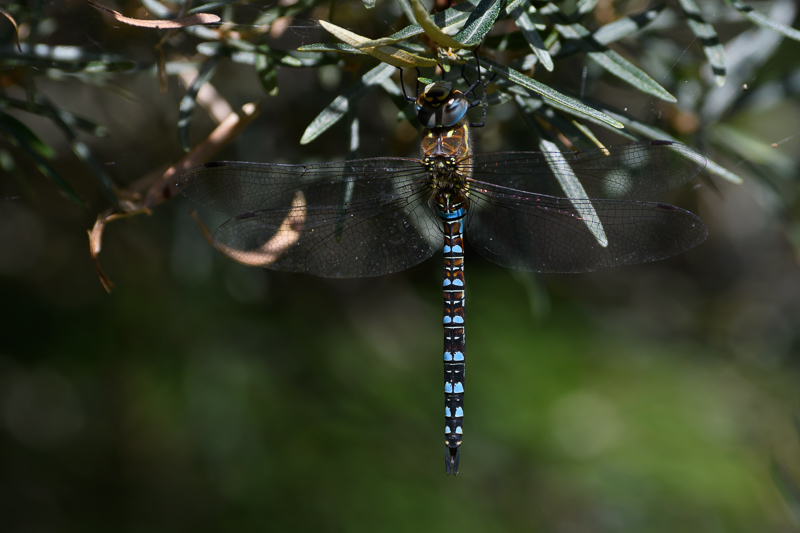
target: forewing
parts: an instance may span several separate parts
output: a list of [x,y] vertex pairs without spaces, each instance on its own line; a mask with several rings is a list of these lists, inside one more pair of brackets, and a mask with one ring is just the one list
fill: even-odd
[[213,245],[219,250],[242,263],[278,270],[307,273],[319,276],[345,278],[383,275],[408,268],[431,256],[441,238],[441,228],[427,206],[429,188],[424,167],[418,160],[398,158],[382,158],[348,161],[315,165],[286,165],[243,163],[214,163],[193,169],[182,176],[178,186],[185,195],[199,204],[235,215],[215,232]]
[[[647,141],[582,152],[561,152],[561,160],[570,167],[589,197],[611,199],[644,199],[685,184],[704,169],[706,162],[705,158],[688,146],[668,141]],[[562,198],[565,194],[543,152],[499,152],[497,153],[479,154],[463,160],[462,165],[470,167],[474,180],[539,194]]]

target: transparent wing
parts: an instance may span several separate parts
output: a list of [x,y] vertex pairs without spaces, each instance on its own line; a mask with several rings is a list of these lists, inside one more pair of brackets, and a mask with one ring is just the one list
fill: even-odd
[[[460,162],[471,171],[469,191],[470,206],[467,235],[471,245],[489,260],[507,267],[531,271],[574,273],[659,260],[686,251],[706,239],[707,229],[699,217],[685,210],[666,204],[629,200],[654,195],[686,183],[704,168],[705,159],[687,146],[669,142],[644,142],[585,152],[563,153],[564,159],[590,198],[567,198],[544,155],[539,152],[481,154]],[[603,243],[590,228],[601,228],[605,238]]]
[[309,273],[317,276],[345,278],[376,276],[404,270],[431,256],[441,240],[441,226],[426,205],[430,194],[426,171],[419,160],[400,158],[380,158],[311,165],[282,165],[226,162],[210,164],[190,170],[180,178],[178,185],[183,194],[196,203],[234,215],[215,232],[213,245],[219,250],[242,263],[278,270]]
[[[706,167],[706,159],[691,148],[681,144],[668,141],[647,141],[582,152],[561,152],[563,159],[581,183],[588,197],[612,199],[643,199],[679,187],[693,178]],[[461,165],[470,168],[473,177],[477,180],[510,188],[557,197],[565,195],[545,155],[541,152],[500,152],[476,155],[462,160]]]

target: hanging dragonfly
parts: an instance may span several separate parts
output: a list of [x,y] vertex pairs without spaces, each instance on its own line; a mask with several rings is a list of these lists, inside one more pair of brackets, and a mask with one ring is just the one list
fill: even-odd
[[[444,80],[427,85],[415,101],[416,116],[424,127],[420,158],[387,157],[302,165],[235,162],[214,162],[187,171],[178,182],[182,193],[196,203],[234,215],[213,233],[213,246],[241,264],[332,278],[350,278],[378,276],[405,270],[430,257],[441,247],[444,253],[444,370],[446,473],[457,474],[463,433],[465,358],[465,318],[464,233],[473,249],[499,266],[537,272],[578,273],[663,259],[689,250],[707,238],[707,228],[698,216],[675,206],[638,200],[684,185],[705,167],[705,158],[688,147],[670,141],[648,141],[583,152],[509,152],[473,154],[469,127],[465,113],[479,101],[466,98],[480,80],[463,93]],[[557,177],[571,173],[582,185],[564,188]]]

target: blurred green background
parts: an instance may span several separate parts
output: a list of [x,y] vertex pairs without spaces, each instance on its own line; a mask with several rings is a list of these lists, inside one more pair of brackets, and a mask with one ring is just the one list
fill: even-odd
[[[502,269],[467,251],[469,338],[465,436],[458,478],[443,475],[440,255],[403,273],[372,279],[336,281],[250,268],[233,263],[209,247],[187,213],[194,207],[181,197],[165,202],[146,215],[116,221],[106,229],[100,262],[118,287],[107,295],[92,266],[86,232],[108,204],[93,173],[75,156],[62,132],[43,116],[4,107],[53,149],[52,165],[89,205],[84,209],[67,199],[7,137],[2,141],[0,207],[0,530],[6,532],[93,531],[326,531],[781,532],[798,530],[800,442],[796,428],[800,346],[800,298],[798,208],[798,42],[778,39],[769,49],[763,33],[731,8],[709,1],[730,69],[726,86],[713,90],[701,46],[687,29],[676,2],[665,10],[666,24],[616,47],[657,75],[659,58],[675,67],[661,79],[680,102],[671,107],[589,68],[586,94],[672,132],[745,179],[741,186],[707,176],[670,199],[700,214],[711,230],[708,241],[687,254],[657,263],[578,275],[529,275]],[[131,59],[138,67],[124,72],[77,72],[15,58],[13,26],[3,26],[2,97],[24,100],[35,94],[108,130],[106,135],[80,137],[121,191],[141,176],[172,164],[184,154],[177,136],[178,108],[186,88],[171,74],[167,94],[159,94],[154,47],[165,33],[111,23],[84,2],[30,1],[6,7],[20,23],[22,43],[67,46]],[[278,70],[279,94],[267,97],[252,66],[221,60],[211,82],[234,107],[260,100],[261,114],[217,159],[270,162],[342,160],[348,154],[349,130],[344,122],[305,147],[298,142],[311,120],[377,61],[361,57],[344,68],[332,54],[326,67]],[[384,93],[372,92],[359,105],[361,157],[415,155],[417,128],[397,119],[397,107]],[[285,50],[328,40],[313,20],[330,17],[331,5],[250,3],[224,7],[242,25],[271,13],[290,15],[284,33],[266,36],[271,47]],[[536,149],[535,138],[510,102],[490,109],[487,127],[477,133],[479,150]],[[371,11],[358,2],[336,3],[335,23],[375,38],[399,29],[396,5],[382,1]],[[586,56],[573,53],[542,74],[547,83],[578,95]],[[165,47],[168,61],[189,63],[200,36],[176,32]],[[589,28],[646,6],[603,3],[583,20]],[[793,1],[758,4],[759,10],[793,25]],[[206,112],[196,110],[190,132],[194,145],[214,128]],[[106,4],[130,16],[153,17],[137,1]],[[681,125],[680,117],[696,120],[697,127]]]

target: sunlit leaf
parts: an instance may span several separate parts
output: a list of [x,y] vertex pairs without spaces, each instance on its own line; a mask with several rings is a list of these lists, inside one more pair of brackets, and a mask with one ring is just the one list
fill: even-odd
[[586,28],[576,23],[569,23],[560,11],[558,7],[551,3],[547,3],[548,15],[556,21],[553,27],[564,37],[571,40],[580,48],[586,52],[588,57],[593,60],[610,73],[640,90],[648,94],[669,102],[677,102],[676,98],[643,71],[612,50],[597,42]]
[[414,12],[415,19],[426,35],[435,41],[439,46],[456,49],[466,47],[443,31],[434,21],[420,0],[411,0],[411,4]]
[[348,44],[354,47],[361,47],[359,49],[387,64],[400,68],[425,67],[435,66],[437,61],[422,57],[392,46],[382,46],[372,47],[368,45],[373,41],[349,31],[321,19],[320,24],[331,34]]
[[725,0],[727,4],[737,10],[754,23],[779,33],[794,40],[800,40],[800,31],[780,23],[770,18],[756,10],[750,5],[739,0]]
[[597,29],[593,34],[594,39],[599,43],[605,45],[615,42],[636,32],[644,28],[656,19],[666,6],[666,4],[657,4],[645,11],[636,14],[624,16]]
[[594,209],[584,188],[566,161],[558,146],[544,138],[540,138],[539,145],[541,151],[550,168],[560,185],[566,196],[570,201],[600,246],[608,247],[608,240],[599,217]]
[[482,0],[475,8],[466,22],[463,28],[454,38],[457,42],[462,43],[462,47],[467,47],[471,48],[480,44],[486,34],[490,31],[500,12],[503,2],[496,0]]
[[711,66],[715,79],[715,83],[718,87],[724,85],[726,72],[723,47],[713,26],[705,21],[700,10],[698,5],[692,0],[677,0],[687,18],[687,23],[694,34],[702,44],[704,52]]
[[140,0],[141,4],[144,6],[147,11],[158,17],[164,19],[168,19],[175,12],[162,3],[156,0]]
[[597,4],[597,0],[578,0],[576,8],[576,13],[580,16],[586,15],[591,12],[596,8]]
[[619,122],[599,111],[588,106],[576,99],[565,95],[515,70],[482,57],[481,60],[481,66],[500,77],[520,86],[524,87],[546,98],[550,101],[556,102],[577,112],[596,119],[615,128],[621,128],[624,126]]
[[391,65],[382,63],[365,74],[360,81],[337,98],[318,115],[306,129],[301,139],[300,144],[308,144],[336,123],[351,110],[360,99],[377,85],[394,73],[395,69]]
[[297,48],[298,51],[305,52],[340,52],[365,55],[367,53],[347,44],[341,43],[313,43],[315,44],[304,45]]
[[528,14],[527,9],[529,6],[527,0],[522,5],[513,10],[512,15],[518,28],[529,44],[531,49],[537,57],[546,70],[552,71],[554,67],[551,57]]

